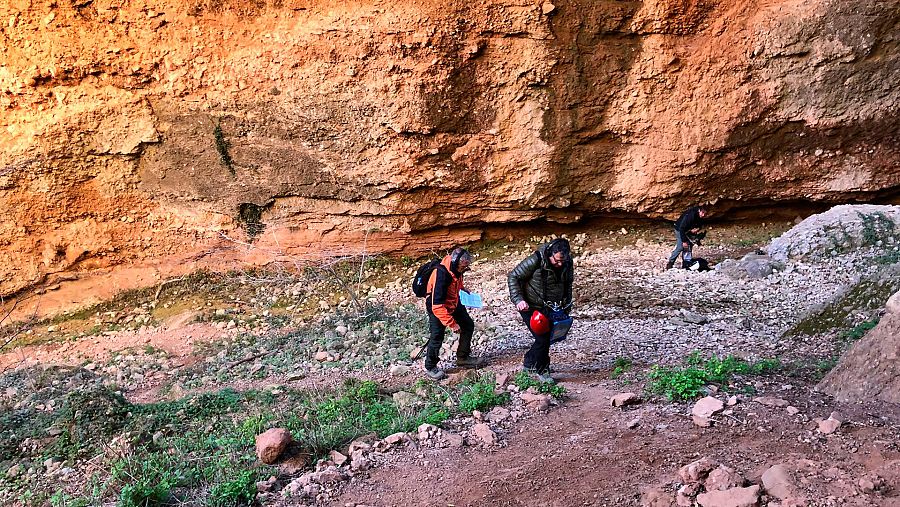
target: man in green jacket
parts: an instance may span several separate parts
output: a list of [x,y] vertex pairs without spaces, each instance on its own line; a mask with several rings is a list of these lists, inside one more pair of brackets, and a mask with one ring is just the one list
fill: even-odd
[[541,246],[531,255],[519,263],[508,275],[508,285],[510,297],[533,336],[535,341],[524,357],[523,365],[526,371],[536,373],[540,381],[551,381],[549,349],[552,331],[545,329],[534,329],[532,317],[541,318],[533,313],[538,311],[547,319],[555,308],[568,310],[572,304],[572,289],[574,277],[574,269],[568,240],[561,237]]

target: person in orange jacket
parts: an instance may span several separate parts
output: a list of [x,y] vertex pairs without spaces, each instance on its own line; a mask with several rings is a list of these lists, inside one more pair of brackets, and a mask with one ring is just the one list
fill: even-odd
[[474,329],[474,322],[463,305],[459,303],[459,291],[464,289],[463,274],[468,271],[472,260],[470,253],[464,249],[458,247],[442,259],[441,264],[432,271],[427,285],[426,308],[429,319],[429,340],[427,344],[424,365],[427,376],[435,380],[443,379],[447,375],[438,367],[439,353],[448,327],[459,334],[456,362],[456,366],[469,368],[481,366],[483,362],[480,358],[471,355],[471,342]]

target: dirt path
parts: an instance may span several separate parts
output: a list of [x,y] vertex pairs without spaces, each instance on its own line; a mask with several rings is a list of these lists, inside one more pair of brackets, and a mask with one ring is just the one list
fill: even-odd
[[679,468],[705,455],[738,471],[744,477],[758,482],[762,472],[775,463],[788,463],[797,468],[798,483],[807,502],[796,505],[900,506],[900,491],[870,495],[859,492],[858,479],[875,472],[889,484],[900,484],[900,451],[886,439],[895,438],[888,429],[857,423],[841,435],[799,443],[798,437],[809,434],[809,419],[789,417],[782,409],[775,410],[749,401],[736,406],[732,417],[709,429],[694,426],[684,406],[643,404],[629,410],[610,407],[609,397],[617,393],[598,375],[582,375],[575,369],[561,373],[571,396],[562,406],[514,425],[505,446],[497,448],[429,449],[411,450],[395,457],[392,463],[372,471],[368,477],[355,480],[331,505],[396,506],[400,505],[493,506],[641,506],[641,491],[654,485],[674,490]]

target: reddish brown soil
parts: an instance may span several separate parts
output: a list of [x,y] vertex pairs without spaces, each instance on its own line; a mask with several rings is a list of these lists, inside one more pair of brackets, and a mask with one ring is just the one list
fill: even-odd
[[[602,376],[580,373],[576,368],[561,375],[571,396],[562,406],[513,426],[505,447],[487,450],[472,448],[410,450],[348,487],[332,505],[355,505],[396,506],[400,505],[495,506],[639,506],[642,489],[652,486],[675,486],[678,468],[706,455],[758,482],[762,472],[775,463],[791,462],[810,470],[803,478],[808,505],[900,506],[900,452],[896,445],[896,429],[870,426],[868,422],[854,422],[837,434],[801,444],[797,436],[809,434],[815,423],[797,423],[781,409],[774,409],[751,402],[739,403],[732,417],[723,417],[721,423],[711,428],[699,428],[690,421],[689,406],[647,403],[628,410],[610,407],[609,397],[618,393]],[[874,472],[896,488],[883,494],[859,494],[858,477]],[[814,418],[830,409],[809,398],[805,387],[794,391],[799,399],[790,401]],[[866,411],[856,408],[851,420],[866,421]],[[628,430],[628,423],[639,417],[637,428]]]

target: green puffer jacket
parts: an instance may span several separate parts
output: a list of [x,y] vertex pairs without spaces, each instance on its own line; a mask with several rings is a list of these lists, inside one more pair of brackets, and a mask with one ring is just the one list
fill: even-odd
[[[534,253],[519,263],[508,275],[508,286],[511,300],[515,305],[524,299],[532,309],[543,309],[546,303],[561,303],[564,307],[569,305],[572,301],[572,289],[574,277],[574,268],[571,259],[558,271],[552,268],[547,251],[549,243],[543,245]],[[543,296],[544,279],[546,279],[546,300]]]

